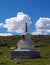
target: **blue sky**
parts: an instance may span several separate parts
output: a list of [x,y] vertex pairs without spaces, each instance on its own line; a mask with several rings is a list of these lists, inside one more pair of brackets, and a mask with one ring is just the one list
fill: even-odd
[[[16,17],[18,12],[23,12],[24,14],[27,14],[29,17],[31,17],[31,21],[33,22],[30,24],[30,26],[29,26],[29,33],[32,33],[32,34],[37,33],[37,30],[39,31],[40,30],[40,35],[42,32],[46,32],[44,34],[46,33],[46,34],[49,34],[50,32],[48,32],[48,28],[47,31],[46,31],[46,25],[45,28],[41,26],[42,27],[38,26],[38,22],[39,22],[39,26],[41,22],[41,18],[43,22],[45,21],[46,18],[47,23],[45,22],[45,24],[49,25],[48,27],[50,31],[50,23],[48,23],[48,20],[49,20],[49,22],[50,22],[50,0],[0,0],[0,24],[1,24],[1,26],[0,26],[0,34],[4,34],[4,33],[7,34],[7,33],[11,33],[11,34],[17,34],[18,32],[14,32],[15,31],[11,32],[11,31],[7,31],[8,28],[5,27],[5,28],[2,26],[5,25],[5,21],[6,19],[9,19],[14,17]],[[42,30],[42,28],[44,28],[44,29]],[[45,20],[43,21],[43,19]],[[40,22],[39,22],[40,19]],[[44,25],[43,23],[42,24]],[[4,24],[2,25],[2,24]],[[45,29],[45,31],[44,30]],[[35,32],[33,33],[33,32]],[[48,19],[47,19],[48,18]],[[37,23],[36,22],[37,22]],[[1,23],[2,23],[2,24]],[[38,33],[39,33],[39,32]]]

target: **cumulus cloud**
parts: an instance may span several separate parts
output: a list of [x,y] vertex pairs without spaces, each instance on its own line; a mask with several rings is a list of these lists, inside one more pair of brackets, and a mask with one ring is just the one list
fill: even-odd
[[40,31],[35,31],[30,34],[37,35],[42,35],[42,32]]
[[0,23],[0,27],[4,26],[3,25],[3,23]]
[[[28,25],[29,26],[32,22],[30,16],[22,12],[18,12],[16,16],[8,19],[5,19],[5,23],[0,23],[0,27],[7,28],[7,32],[12,32],[23,33],[25,29],[25,24],[27,21]],[[34,35],[40,35],[38,34],[43,35],[41,34],[46,35],[49,33],[50,33],[50,18],[44,18],[40,17],[35,24],[35,31],[31,33]],[[7,34],[7,33],[6,32],[6,34]],[[1,33],[1,35],[2,35],[2,34]],[[8,35],[9,35],[9,34],[8,33]],[[11,34],[10,33],[10,35],[11,35]]]
[[43,31],[45,32],[37,30],[33,32],[30,34],[35,35],[47,35],[49,33],[47,32]]
[[13,17],[5,20],[5,25],[4,23],[3,27],[8,29],[6,30],[9,32],[16,32],[20,33],[24,31],[26,21],[28,24],[28,26],[31,22],[31,19],[28,15],[23,13],[24,12],[18,12],[16,17]]
[[35,26],[36,30],[37,31],[33,32],[31,33],[37,35],[40,34],[45,34],[43,35],[50,33],[50,18],[38,18],[40,19],[36,22]]
[[36,29],[43,31],[43,30],[48,32],[49,30],[50,32],[50,18],[41,18],[36,22],[35,27],[36,25]]
[[0,36],[12,36],[12,34],[10,33],[0,33]]

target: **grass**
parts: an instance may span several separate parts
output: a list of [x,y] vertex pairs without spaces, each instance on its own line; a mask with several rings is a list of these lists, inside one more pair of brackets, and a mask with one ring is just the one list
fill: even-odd
[[[22,59],[14,60],[10,59],[10,52],[11,52],[10,48],[2,48],[4,47],[0,48],[0,52],[2,52],[2,54],[0,54],[0,61],[3,61],[5,63],[1,64],[0,65],[50,65],[50,45],[46,46],[37,48],[39,50],[40,49],[41,54],[42,58],[30,59]],[[20,63],[17,63],[18,62]]]
[[[1,51],[0,58],[0,63],[2,61],[4,63],[0,64],[1,65],[50,65],[50,36],[41,36],[37,37],[39,36],[34,36],[33,38],[32,36],[32,41],[33,39],[36,44],[37,45],[41,45],[43,42],[44,46],[36,47],[34,48],[37,50],[39,50],[42,58],[30,59],[18,59],[16,60],[17,59],[14,60],[10,59],[10,57],[11,49],[6,47],[0,47],[0,53]],[[17,42],[18,41],[20,37],[19,38],[15,37],[2,37],[1,36],[0,41],[3,43],[9,43],[10,46],[16,46]],[[16,38],[17,38],[17,39],[16,40]],[[4,41],[5,42],[3,42],[3,41]],[[10,43],[11,43],[11,44],[10,45]],[[14,43],[15,43],[15,44],[14,45]]]

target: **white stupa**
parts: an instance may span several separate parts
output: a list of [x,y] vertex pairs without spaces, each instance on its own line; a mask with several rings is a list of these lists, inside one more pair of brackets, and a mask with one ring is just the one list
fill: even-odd
[[20,39],[17,44],[18,48],[14,50],[11,51],[11,58],[14,59],[27,58],[35,58],[40,57],[40,52],[34,49],[34,43],[31,39],[30,40],[31,36],[32,35],[28,34],[27,26],[27,22],[25,25],[25,33],[26,34],[22,35],[21,41]]

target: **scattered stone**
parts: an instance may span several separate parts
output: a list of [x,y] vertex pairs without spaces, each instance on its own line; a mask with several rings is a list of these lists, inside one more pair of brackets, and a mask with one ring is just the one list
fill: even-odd
[[0,64],[4,64],[4,62],[2,61],[0,61]]
[[13,59],[16,60],[16,59],[17,58]]
[[5,55],[4,57],[6,58],[8,56]]
[[10,47],[11,50],[15,49],[15,47]]
[[21,62],[17,61],[14,63],[21,64],[19,63]]

